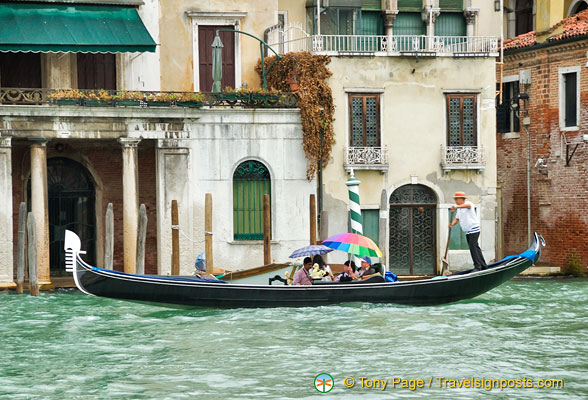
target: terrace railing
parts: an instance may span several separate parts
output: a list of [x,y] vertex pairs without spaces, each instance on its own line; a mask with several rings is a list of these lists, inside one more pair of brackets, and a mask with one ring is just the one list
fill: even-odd
[[372,169],[384,171],[388,169],[388,149],[385,147],[345,147],[345,169]]
[[468,57],[487,56],[498,56],[498,38],[494,37],[440,36],[408,35],[394,35],[390,36],[376,35],[307,35],[271,45],[278,45],[286,51],[307,51],[319,54],[334,55],[364,55],[397,56],[407,55]]
[[462,169],[473,169],[481,171],[485,168],[484,146],[441,146],[441,166],[446,173],[451,170]]

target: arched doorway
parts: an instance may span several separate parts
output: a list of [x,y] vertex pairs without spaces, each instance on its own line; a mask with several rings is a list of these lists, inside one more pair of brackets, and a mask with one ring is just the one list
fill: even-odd
[[[50,252],[50,270],[51,276],[58,276],[65,275],[64,256],[63,249],[65,232],[66,228],[73,231],[82,239],[82,247],[86,252],[84,259],[91,264],[95,266],[95,243],[96,239],[95,214],[95,187],[92,177],[86,168],[78,162],[65,158],[48,158],[47,163],[48,205]],[[30,206],[30,177],[27,186],[28,188],[28,197]]]
[[435,193],[424,185],[404,185],[393,192],[390,198],[389,226],[390,230],[389,241],[389,264],[392,271],[400,275],[427,275],[436,273],[436,207],[437,201]]

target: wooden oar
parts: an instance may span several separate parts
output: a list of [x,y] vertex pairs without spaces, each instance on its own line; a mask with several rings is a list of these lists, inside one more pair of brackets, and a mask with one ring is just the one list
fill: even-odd
[[[451,227],[449,227],[448,230],[448,236],[447,241],[444,258],[442,260],[442,266],[441,275],[449,275],[448,264],[448,254],[450,239],[451,231]],[[450,216],[450,223],[454,220],[454,216],[455,214],[453,211]]]

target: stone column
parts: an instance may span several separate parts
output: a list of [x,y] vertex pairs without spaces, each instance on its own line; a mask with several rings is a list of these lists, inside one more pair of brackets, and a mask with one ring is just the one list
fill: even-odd
[[398,10],[387,10],[382,12],[384,22],[385,34],[387,36],[392,36],[393,34],[393,26],[398,13]]
[[13,260],[13,230],[12,207],[12,182],[11,159],[11,137],[0,137],[0,202],[2,206],[0,209],[0,288],[14,287],[13,276],[14,271]]
[[440,14],[440,8],[434,7],[429,6],[424,9],[421,15],[424,22],[425,20],[427,27],[427,49],[432,50],[434,46],[435,26],[436,19]]
[[479,12],[479,9],[469,8],[468,8],[464,11],[464,15],[466,22],[466,36],[471,37],[475,36],[475,29],[474,31],[476,18]]
[[30,184],[31,186],[31,210],[35,218],[36,226],[38,277],[38,281],[41,288],[51,286],[50,275],[50,258],[49,235],[48,206],[47,169],[46,144],[49,140],[41,138],[30,138],[31,143],[30,150],[31,174]]
[[137,147],[141,139],[131,138],[119,138],[119,142],[122,146],[123,168],[123,232],[124,262],[124,272],[131,273],[136,273],[136,255],[138,230],[138,208],[139,204],[138,189],[137,149]]

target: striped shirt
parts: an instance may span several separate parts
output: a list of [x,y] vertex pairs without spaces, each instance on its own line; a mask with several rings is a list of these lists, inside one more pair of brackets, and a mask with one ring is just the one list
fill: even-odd
[[465,200],[464,204],[469,204],[471,208],[457,208],[456,217],[459,221],[461,229],[467,234],[480,233],[480,221],[478,216],[476,213],[473,203]]

